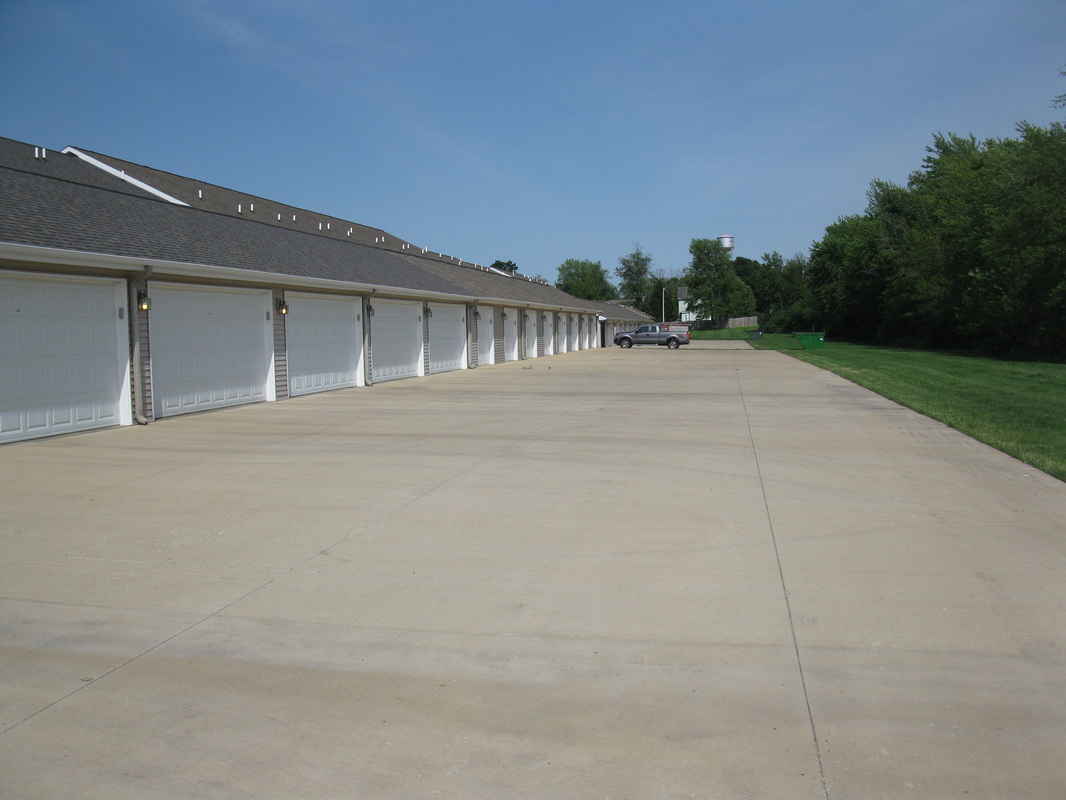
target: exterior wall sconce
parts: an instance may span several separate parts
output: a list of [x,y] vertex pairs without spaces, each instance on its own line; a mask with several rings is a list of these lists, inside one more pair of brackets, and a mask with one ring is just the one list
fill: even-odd
[[146,291],[137,291],[137,308],[141,311],[149,311],[151,308],[151,300]]
[[481,314],[480,311],[476,310],[473,313],[474,318],[478,320],[482,319],[481,318]]
[[375,314],[374,308],[372,305],[368,305],[367,308],[367,312],[370,317],[373,317]]
[[282,315],[286,315],[289,311],[289,307],[286,301],[280,298],[275,301],[275,307],[278,314]]
[[425,316],[428,318],[432,318],[433,314],[433,312],[432,308],[427,307],[425,311]]
[[507,313],[503,311],[502,316],[502,320],[506,321],[508,317]]

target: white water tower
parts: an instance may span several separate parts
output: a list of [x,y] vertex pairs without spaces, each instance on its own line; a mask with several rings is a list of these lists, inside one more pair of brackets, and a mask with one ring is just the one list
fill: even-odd
[[717,239],[726,250],[730,252],[734,249],[734,237],[731,235],[722,235],[717,237]]

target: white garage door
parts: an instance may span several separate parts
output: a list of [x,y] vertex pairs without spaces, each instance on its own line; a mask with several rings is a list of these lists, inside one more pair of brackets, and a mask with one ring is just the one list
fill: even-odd
[[478,341],[478,365],[492,365],[495,359],[494,346],[494,324],[492,308],[486,308],[480,311],[480,317],[477,321]]
[[375,381],[385,381],[418,376],[423,372],[421,303],[376,300],[372,302],[375,314],[371,318],[372,376]]
[[464,306],[449,304],[430,304],[431,313],[429,323],[430,347],[430,374],[462,369],[466,366],[466,310]]
[[148,287],[152,305],[149,315],[154,413],[157,418],[198,411],[274,399],[272,325],[269,319],[271,309],[269,292],[183,286],[154,283]]
[[133,422],[129,388],[128,331],[124,282],[94,279],[52,279],[0,273],[0,442],[9,442]]
[[361,301],[355,298],[293,293],[285,293],[290,312],[285,317],[287,359],[290,395],[295,396],[334,389],[360,385],[362,346],[360,314]]
[[570,327],[570,340],[568,350],[575,351],[579,349],[579,343],[580,329],[578,316],[575,314],[571,314],[569,323]]
[[517,309],[511,308],[504,309],[505,316],[504,325],[504,361],[514,361],[518,359],[518,325],[519,313]]
[[555,317],[555,313],[544,313],[544,354],[547,356],[554,355],[554,337],[555,327],[554,323]]
[[538,340],[537,323],[538,312],[530,311],[525,311],[525,354],[527,359],[537,357]]

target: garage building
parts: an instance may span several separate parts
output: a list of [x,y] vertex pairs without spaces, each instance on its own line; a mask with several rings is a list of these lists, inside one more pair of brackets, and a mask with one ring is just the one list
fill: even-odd
[[[0,443],[155,420],[182,414],[490,365],[599,347],[605,305],[581,300],[521,274],[507,274],[422,248],[387,232],[76,148],[57,151],[0,138],[0,394]],[[628,308],[607,311],[613,322],[634,324],[647,318]]]

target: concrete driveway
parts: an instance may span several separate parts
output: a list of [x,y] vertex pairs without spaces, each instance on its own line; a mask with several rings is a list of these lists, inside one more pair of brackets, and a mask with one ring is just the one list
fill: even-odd
[[1066,485],[941,425],[799,361],[737,344],[734,350],[705,347],[590,351],[181,418],[140,426],[0,448],[0,798],[848,798],[1060,798],[1066,795]]

